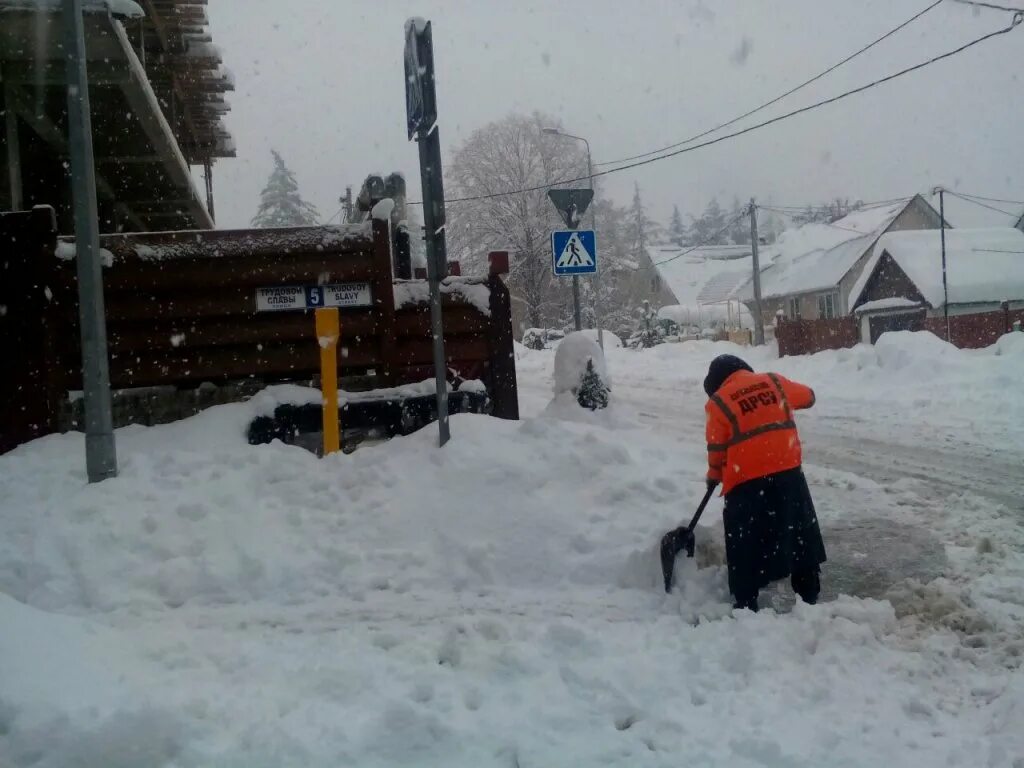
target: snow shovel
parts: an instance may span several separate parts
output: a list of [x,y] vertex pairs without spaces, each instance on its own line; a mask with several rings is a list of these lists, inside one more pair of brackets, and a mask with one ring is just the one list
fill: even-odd
[[661,540],[660,550],[661,562],[664,579],[665,592],[670,594],[674,570],[675,561],[678,554],[684,550],[689,558],[694,557],[695,545],[694,529],[718,484],[709,487],[689,525],[685,527],[681,526],[665,534]]

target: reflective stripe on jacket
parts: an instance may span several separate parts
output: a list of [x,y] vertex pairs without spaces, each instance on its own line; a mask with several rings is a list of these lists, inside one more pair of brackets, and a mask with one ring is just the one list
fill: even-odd
[[773,373],[757,373],[738,371],[729,377],[709,400],[705,407],[707,419],[706,433],[709,469],[707,478],[721,481],[725,495],[733,488],[745,482],[801,466],[801,447],[792,411],[812,407],[816,397],[811,389]]

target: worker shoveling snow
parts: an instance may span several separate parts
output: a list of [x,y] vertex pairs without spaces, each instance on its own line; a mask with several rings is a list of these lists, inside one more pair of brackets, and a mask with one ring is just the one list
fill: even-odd
[[[519,362],[528,400],[545,391],[533,414],[516,423],[465,414],[452,419],[453,442],[440,451],[430,430],[327,460],[285,445],[248,446],[243,433],[260,403],[221,406],[170,426],[118,430],[121,475],[98,485],[85,484],[80,435],[50,436],[0,457],[0,762],[17,766],[396,765],[547,766],[551,765],[864,766],[970,765],[1016,768],[1024,751],[1020,587],[1024,574],[1024,533],[1010,510],[968,493],[937,496],[918,478],[886,484],[814,463],[825,448],[811,428],[805,447],[806,472],[829,551],[822,602],[776,612],[774,594],[763,595],[762,612],[733,611],[722,550],[721,501],[713,498],[698,529],[696,559],[681,559],[676,591],[666,597],[651,544],[695,509],[705,490],[705,435],[684,420],[691,398],[698,415],[706,399],[699,384],[719,346],[688,350],[618,351],[608,359],[615,383],[609,409],[549,408],[552,353],[531,351]],[[856,530],[862,518],[930,531],[946,549],[939,579],[923,571],[880,588],[889,599],[827,594],[835,555],[851,566],[870,561],[872,543]],[[943,378],[983,390],[1022,361],[1007,354],[991,367],[953,364],[919,387],[918,398],[937,392]],[[822,358],[782,372],[816,388],[819,409],[836,409],[835,382],[824,382],[836,359]],[[656,429],[630,393],[637,371],[671,400]],[[987,413],[965,397],[959,416]],[[856,390],[856,370],[842,384]]]

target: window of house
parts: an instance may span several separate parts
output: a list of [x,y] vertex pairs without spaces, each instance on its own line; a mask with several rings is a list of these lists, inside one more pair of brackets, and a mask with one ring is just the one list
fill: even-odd
[[800,302],[800,297],[790,298],[788,304],[788,315],[790,319],[798,320],[801,319]]
[[830,319],[836,317],[836,298],[835,294],[830,293],[828,294],[823,294],[818,297],[818,310],[819,318]]
[[654,275],[651,279],[651,291],[654,292],[658,291],[660,286],[660,279],[658,275]]

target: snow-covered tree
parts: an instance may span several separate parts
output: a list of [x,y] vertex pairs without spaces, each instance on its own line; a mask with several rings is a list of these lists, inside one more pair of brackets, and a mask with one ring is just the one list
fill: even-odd
[[634,184],[634,194],[628,215],[627,230],[631,256],[634,261],[641,261],[642,255],[647,245],[651,243],[658,233],[658,224],[647,216],[640,192],[639,186]]
[[637,340],[640,346],[647,348],[660,344],[663,340],[658,332],[658,312],[650,304],[649,300],[644,300],[641,306],[637,311],[640,321],[637,336]]
[[669,239],[671,243],[680,246],[685,244],[687,234],[685,225],[677,205],[673,206],[673,210],[668,230]]
[[704,212],[700,218],[694,219],[691,227],[690,236],[690,245],[719,245],[728,243],[729,234],[726,230],[726,217],[717,200],[713,198],[708,204]]
[[586,368],[582,375],[577,393],[577,400],[582,407],[592,410],[607,408],[609,401],[609,388],[595,369],[594,363],[591,358],[586,364]]
[[271,150],[274,163],[274,168],[262,193],[259,209],[251,222],[254,227],[265,228],[315,225],[319,219],[319,214],[316,208],[301,198],[294,174],[285,164],[280,154],[275,150]]
[[[553,284],[551,272],[550,232],[563,226],[544,189],[552,183],[587,176],[586,154],[576,143],[543,133],[543,127],[558,126],[558,119],[537,113],[530,116],[511,115],[474,131],[454,152],[446,170],[450,196],[469,197],[496,195],[448,206],[448,232],[452,254],[458,254],[469,274],[486,270],[486,255],[490,250],[506,249],[511,251],[510,291],[526,304],[529,324],[538,328],[564,308],[565,287]],[[541,187],[531,192],[515,193],[518,189]]]
[[750,220],[747,214],[749,206],[742,206],[738,198],[734,197],[729,220],[731,222],[729,236],[733,243],[737,245],[744,245],[750,243]]

